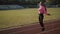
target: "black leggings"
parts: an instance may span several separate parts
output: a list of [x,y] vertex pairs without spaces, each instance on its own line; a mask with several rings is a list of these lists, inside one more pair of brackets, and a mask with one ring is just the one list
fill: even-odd
[[42,28],[43,27],[44,27],[43,21],[44,17],[44,15],[43,14],[39,14],[39,22]]

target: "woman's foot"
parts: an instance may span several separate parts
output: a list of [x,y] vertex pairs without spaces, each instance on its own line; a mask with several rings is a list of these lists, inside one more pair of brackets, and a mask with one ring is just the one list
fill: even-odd
[[42,27],[42,31],[45,31],[45,29],[46,28]]

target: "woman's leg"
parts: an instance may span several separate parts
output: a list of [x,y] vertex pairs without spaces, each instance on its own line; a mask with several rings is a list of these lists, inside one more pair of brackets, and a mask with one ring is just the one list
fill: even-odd
[[44,26],[43,22],[44,16],[43,14],[39,14],[39,22],[42,28],[42,30],[44,30]]
[[44,28],[43,19],[44,18],[43,14],[39,14],[39,22],[42,28],[43,26]]

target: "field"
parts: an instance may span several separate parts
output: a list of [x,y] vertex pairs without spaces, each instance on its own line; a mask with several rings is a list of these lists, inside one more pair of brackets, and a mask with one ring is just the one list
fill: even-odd
[[[17,26],[24,25],[29,25],[33,23],[37,23],[38,21],[38,15],[37,8],[26,8],[28,9],[23,9],[11,10],[0,10],[0,28],[4,28]],[[52,15],[50,16],[45,15],[44,21],[46,21],[56,19],[60,19],[60,8],[48,8],[48,13],[50,13]]]

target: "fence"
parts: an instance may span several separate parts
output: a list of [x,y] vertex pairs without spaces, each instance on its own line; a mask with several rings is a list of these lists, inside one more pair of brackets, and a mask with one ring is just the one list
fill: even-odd
[[0,10],[4,9],[2,10],[7,9],[20,9],[25,7],[18,5],[0,5]]
[[[4,9],[2,10],[7,9],[16,9],[27,8],[38,8],[38,5],[0,5],[0,10]],[[58,8],[58,5],[45,5],[49,8]]]

